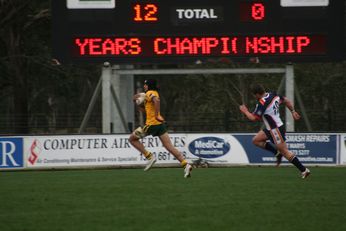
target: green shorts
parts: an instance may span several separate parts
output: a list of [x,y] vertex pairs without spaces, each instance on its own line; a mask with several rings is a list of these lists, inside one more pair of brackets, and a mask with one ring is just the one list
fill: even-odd
[[155,136],[160,136],[166,133],[168,130],[165,124],[161,124],[157,125],[146,125],[142,128],[143,127],[138,127],[134,132],[135,136],[140,139],[150,135]]
[[145,125],[143,128],[144,133],[145,131],[146,136],[150,135],[155,136],[160,136],[164,134],[168,131],[167,126],[164,124],[160,124],[158,125]]

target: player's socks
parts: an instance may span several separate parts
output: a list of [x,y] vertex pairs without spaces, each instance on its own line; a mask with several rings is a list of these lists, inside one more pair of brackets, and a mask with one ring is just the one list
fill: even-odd
[[181,165],[183,168],[187,165],[187,161],[184,159],[181,163]]
[[272,143],[268,142],[266,142],[264,146],[265,149],[271,152],[275,155],[277,155],[277,151],[278,152],[276,148]]
[[301,172],[304,172],[306,169],[306,167],[302,165],[302,164],[296,156],[293,156],[293,157],[290,161],[293,165],[297,167]]
[[145,151],[144,154],[145,157],[148,161],[145,168],[144,167],[144,171],[147,171],[151,169],[154,164],[155,164],[157,160],[156,160],[155,156],[153,156],[151,152],[147,151]]
[[143,153],[145,158],[149,160],[151,160],[153,157],[152,153],[148,151],[146,151]]

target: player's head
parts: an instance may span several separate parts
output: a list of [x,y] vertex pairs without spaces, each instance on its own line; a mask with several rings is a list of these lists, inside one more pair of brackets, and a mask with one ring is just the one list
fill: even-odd
[[148,79],[144,81],[144,89],[145,91],[152,90],[158,90],[157,85],[157,81],[153,79]]
[[252,94],[257,98],[262,96],[265,92],[265,87],[264,89],[263,85],[256,83],[254,84],[252,84],[250,89]]

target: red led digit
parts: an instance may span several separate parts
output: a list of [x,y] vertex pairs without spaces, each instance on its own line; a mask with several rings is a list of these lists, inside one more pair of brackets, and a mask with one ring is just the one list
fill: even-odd
[[137,22],[145,21],[144,22],[158,21],[158,19],[156,15],[158,11],[158,7],[154,4],[146,4],[143,6],[140,4],[136,4],[133,8],[135,12],[135,16],[133,20]]
[[144,20],[147,21],[156,21],[158,20],[156,16],[155,16],[157,12],[158,9],[156,5],[152,4],[147,4],[144,8],[146,11],[146,15],[145,13]]
[[134,21],[143,21],[142,17],[141,16],[141,5],[137,4],[134,6],[135,14]]
[[266,4],[259,1],[255,1],[253,2],[241,2],[239,6],[240,17],[240,21],[243,22],[261,22],[265,20],[267,13]]
[[263,20],[265,16],[265,6],[261,3],[253,3],[251,7],[251,16],[254,20],[259,21],[259,20]]

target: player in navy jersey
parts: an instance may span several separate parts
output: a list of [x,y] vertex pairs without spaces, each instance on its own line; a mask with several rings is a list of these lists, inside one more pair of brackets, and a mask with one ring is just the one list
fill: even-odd
[[253,143],[257,146],[272,152],[277,156],[277,164],[279,165],[281,161],[281,157],[283,156],[290,162],[300,170],[303,179],[310,175],[310,170],[304,166],[294,154],[289,151],[286,143],[285,130],[283,123],[280,117],[279,106],[283,103],[291,112],[294,120],[300,119],[300,115],[296,112],[292,103],[288,98],[278,95],[274,92],[266,92],[263,86],[259,84],[255,84],[251,86],[251,91],[258,101],[255,109],[251,114],[245,104],[240,106],[240,110],[250,121],[263,121],[266,128],[258,132],[253,139]]

